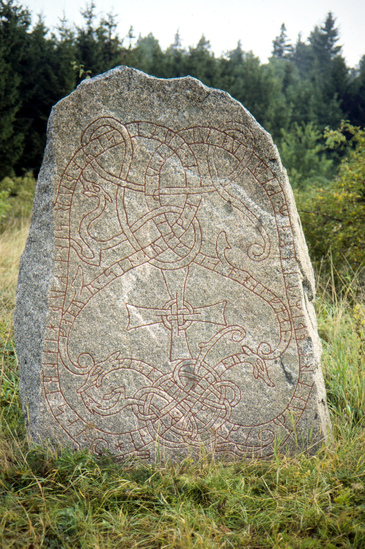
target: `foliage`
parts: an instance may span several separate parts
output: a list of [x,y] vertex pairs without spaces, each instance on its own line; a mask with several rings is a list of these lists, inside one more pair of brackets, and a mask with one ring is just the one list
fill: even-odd
[[72,91],[83,78],[96,75],[121,64],[135,67],[158,77],[178,77],[190,74],[210,86],[223,89],[239,100],[279,142],[282,138],[282,131],[295,133],[294,125],[312,124],[322,132],[327,125],[335,129],[344,117],[354,124],[365,126],[365,63],[353,69],[347,67],[338,44],[339,33],[333,13],[328,13],[322,25],[315,27],[305,42],[299,37],[295,45],[290,43],[283,23],[278,37],[273,40],[273,56],[264,65],[252,51],[243,51],[240,42],[235,49],[217,58],[211,50],[209,40],[203,35],[196,46],[182,48],[179,34],[165,52],[151,33],[135,38],[132,27],[127,36],[121,39],[117,34],[117,18],[112,14],[97,18],[93,1],[82,11],[83,25],[73,28],[64,18],[55,32],[50,33],[40,18],[33,26],[31,14],[14,0],[0,0],[0,180],[6,176],[20,175],[31,169],[36,175],[40,165],[45,143],[47,121],[52,105]]
[[322,134],[313,123],[303,124],[294,123],[293,127],[287,131],[282,129],[282,137],[278,144],[282,162],[287,170],[290,182],[295,189],[309,189],[314,183],[325,185],[329,183],[329,179],[332,174],[333,161],[326,156],[325,152],[325,146],[322,142]]
[[323,367],[333,426],[334,442],[314,456],[299,455],[288,457],[277,454],[270,460],[227,463],[206,457],[194,462],[189,459],[162,467],[143,464],[118,463],[108,454],[96,456],[85,450],[76,452],[51,446],[41,447],[27,440],[19,401],[17,368],[12,325],[17,268],[27,231],[12,228],[0,235],[0,520],[0,545],[5,548],[59,548],[68,549],[98,547],[118,549],[137,547],[148,549],[167,547],[180,548],[293,548],[363,548],[365,543],[365,461],[363,449],[365,441],[365,380],[363,374],[365,359],[363,344],[365,328],[365,305],[359,298],[355,280],[343,280],[345,288],[339,297],[330,279],[319,284],[318,313],[319,329],[324,350]]
[[91,74],[95,75],[110,69],[121,63],[120,41],[115,34],[116,27],[115,16],[111,14],[104,18],[97,24],[95,12],[95,5],[92,1],[81,13],[84,20],[84,27],[77,27],[77,32],[75,38],[75,56],[78,65],[84,67],[84,74],[80,74],[79,81],[85,77],[84,75]]
[[12,173],[14,165],[22,154],[24,145],[24,134],[18,123],[19,113],[22,103],[20,68],[26,57],[28,30],[30,23],[30,15],[28,11],[14,4],[12,0],[6,3],[0,0],[0,179]]
[[281,59],[285,58],[289,58],[292,56],[294,49],[287,36],[285,24],[283,23],[280,29],[280,34],[273,42],[273,50],[272,52],[273,56]]
[[91,71],[89,70],[85,70],[83,64],[78,65],[75,60],[71,62],[73,69],[74,70],[75,70],[78,75],[79,78],[86,79],[90,79],[91,77]]
[[280,86],[277,81],[273,78],[271,67],[260,64],[260,60],[251,52],[244,52],[239,42],[235,50],[228,52],[226,59],[222,59],[220,64],[219,87],[226,90],[235,98],[243,104],[268,131],[274,131],[275,127],[275,116],[278,111],[285,113],[284,105],[280,103],[279,94],[280,90]]
[[30,217],[35,187],[35,179],[30,172],[21,177],[5,177],[0,183],[0,234],[8,227],[19,227],[23,224],[24,220]]
[[341,46],[336,45],[339,39],[339,32],[335,25],[335,19],[333,16],[332,12],[329,12],[324,23],[321,27],[316,26],[310,35],[309,40],[313,50],[314,55],[319,61],[324,68],[328,68],[328,63],[338,55],[341,51]]
[[338,131],[326,130],[327,146],[334,148],[346,148],[349,152],[341,161],[338,176],[327,186],[319,185],[313,188],[311,192],[297,195],[298,205],[312,257],[318,261],[324,258],[328,268],[330,257],[337,270],[341,272],[342,266],[349,265],[354,271],[365,266],[365,130],[351,125],[347,122],[343,122]]
[[358,67],[350,71],[348,89],[344,95],[343,104],[343,108],[344,112],[351,113],[351,123],[356,126],[359,125],[363,127],[365,126],[364,120],[365,118],[365,54],[361,59]]
[[52,106],[58,99],[59,94],[57,73],[58,61],[55,56],[55,41],[47,38],[47,29],[40,18],[31,33],[27,37],[27,53],[25,61],[19,68],[19,74],[22,84],[22,103],[18,113],[18,122],[24,135],[24,143],[22,155],[14,166],[17,175],[22,174],[24,168],[28,171],[37,171],[42,160],[45,145],[46,129],[48,116]]
[[[316,27],[306,44],[300,39],[291,47],[283,25],[269,63],[262,65],[252,52],[243,52],[240,46],[218,59],[212,54],[208,40],[203,37],[195,48],[182,49],[179,35],[164,53],[152,34],[134,40],[131,29],[127,47],[115,34],[114,15],[96,22],[93,3],[84,12],[85,27],[73,31],[64,20],[56,35],[50,35],[41,20],[30,30],[30,14],[12,0],[0,2],[0,547],[66,548],[228,548],[361,548],[365,546],[365,375],[365,308],[363,287],[365,258],[365,131],[358,126],[365,126],[365,61],[349,75],[337,44],[338,34],[332,14],[328,15],[322,27]],[[27,439],[21,410],[12,320],[19,258],[25,242],[35,181],[28,168],[38,169],[44,144],[46,122],[51,105],[73,89],[79,79],[121,63],[142,68],[155,76],[172,77],[190,73],[210,85],[225,89],[242,102],[278,140],[284,164],[295,187],[302,220],[312,256],[324,268],[319,280],[318,325],[323,347],[323,368],[333,428],[334,442],[315,456],[286,457],[276,454],[271,461],[225,463],[204,457],[196,463],[188,460],[163,467],[117,463],[108,455],[99,456],[52,447],[41,448]],[[334,164],[329,158],[321,137],[325,123],[335,128],[339,116],[345,114],[351,119],[336,130],[326,129],[326,146],[342,158],[337,178],[329,183]]]

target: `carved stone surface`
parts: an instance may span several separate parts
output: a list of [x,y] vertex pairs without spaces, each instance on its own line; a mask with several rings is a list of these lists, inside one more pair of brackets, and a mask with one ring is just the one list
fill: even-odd
[[49,123],[47,148],[36,191],[32,225],[20,268],[15,325],[21,380],[21,396],[31,433],[39,440],[49,437],[77,448],[88,447],[98,452],[106,449],[124,458],[156,459],[156,454],[169,459],[203,450],[230,457],[271,455],[273,448],[314,447],[325,438],[329,424],[320,365],[320,349],[312,303],[314,291],[313,275],[292,193],[271,138],[239,103],[222,91],[209,89],[193,78],[159,80],[132,69],[122,67],[85,82],[53,108]]

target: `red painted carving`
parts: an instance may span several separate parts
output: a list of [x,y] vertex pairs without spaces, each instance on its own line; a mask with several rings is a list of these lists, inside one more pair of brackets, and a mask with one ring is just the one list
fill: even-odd
[[[304,411],[312,389],[311,364],[306,363],[305,324],[298,292],[298,279],[291,221],[286,198],[280,182],[256,150],[254,137],[244,125],[233,123],[218,127],[194,127],[177,130],[142,121],[124,124],[110,117],[96,119],[82,134],[80,146],[66,166],[60,180],[55,201],[55,275],[49,298],[50,310],[43,357],[43,387],[50,410],[56,420],[78,447],[88,443],[96,452],[106,448],[121,456],[151,457],[156,442],[173,450],[210,444],[218,452],[239,456],[268,453],[278,429],[284,442]],[[148,304],[130,296],[123,301],[128,321],[119,329],[148,338],[148,328],[156,327],[168,335],[165,365],[150,363],[149,357],[132,356],[116,343],[102,356],[96,357],[94,349],[86,348],[76,356],[72,346],[81,316],[109,291],[110,286],[144,267],[152,269],[161,282],[161,300],[154,292]],[[234,212],[254,229],[255,240],[241,246],[253,271],[260,272],[256,265],[269,265],[273,254],[278,253],[282,291],[279,295],[233,258],[229,235],[222,228],[214,238],[207,231],[200,214],[208,196],[212,198],[229,212]],[[276,322],[275,335],[268,340],[247,332],[242,311],[242,325],[230,323],[226,313],[227,300],[212,301],[194,293],[194,270],[234,290],[234,294],[249,296],[268,310]],[[246,411],[244,389],[238,386],[237,372],[245,372],[253,391],[259,386],[274,399],[276,387],[274,369],[280,367],[291,387],[287,402],[261,423],[253,423]],[[269,236],[259,208],[240,182],[248,177],[263,196],[277,234],[276,244]],[[296,353],[299,370],[294,374],[285,368],[285,352]],[[200,326],[208,336],[193,344],[190,336]],[[178,168],[176,178],[171,182],[170,164]],[[129,205],[134,200],[141,206],[138,212]],[[109,304],[103,312],[107,317]]]

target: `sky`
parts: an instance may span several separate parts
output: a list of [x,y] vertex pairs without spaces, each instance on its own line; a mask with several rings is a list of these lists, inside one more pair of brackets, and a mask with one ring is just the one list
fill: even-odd
[[[184,49],[196,45],[203,34],[210,42],[212,49],[216,56],[220,56],[226,52],[235,49],[239,40],[244,51],[252,51],[264,64],[272,53],[272,42],[280,33],[281,23],[285,23],[288,37],[294,45],[300,32],[304,41],[316,25],[321,26],[330,10],[333,14],[340,34],[339,44],[343,46],[342,53],[349,67],[355,67],[365,53],[365,0],[178,0],[94,0],[96,7],[95,12],[98,17],[105,16],[109,13],[116,15],[118,24],[117,31],[120,38],[126,37],[132,25],[135,36],[153,34],[164,51],[173,41],[178,30]],[[42,14],[47,27],[53,30],[59,23],[60,18],[65,16],[68,22],[82,26],[83,20],[80,13],[91,1],[83,0],[18,0],[19,4],[29,9],[32,15],[32,21],[36,22],[38,14]]]

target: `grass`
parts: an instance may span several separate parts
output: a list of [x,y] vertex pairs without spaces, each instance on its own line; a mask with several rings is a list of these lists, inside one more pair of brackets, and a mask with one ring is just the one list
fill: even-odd
[[343,292],[337,294],[331,281],[320,284],[317,306],[319,330],[323,346],[323,366],[334,433],[334,443],[311,458],[303,454],[292,457],[277,455],[270,461],[244,461],[225,464],[207,456],[198,462],[187,459],[179,464],[158,467],[117,463],[108,455],[97,457],[88,452],[37,446],[29,441],[25,433],[18,392],[18,378],[12,323],[18,262],[26,238],[27,226],[17,224],[0,235],[0,404],[0,548],[104,549],[145,548],[202,549],[227,548],[360,548],[365,548],[365,347],[365,305],[356,276],[343,281]]

